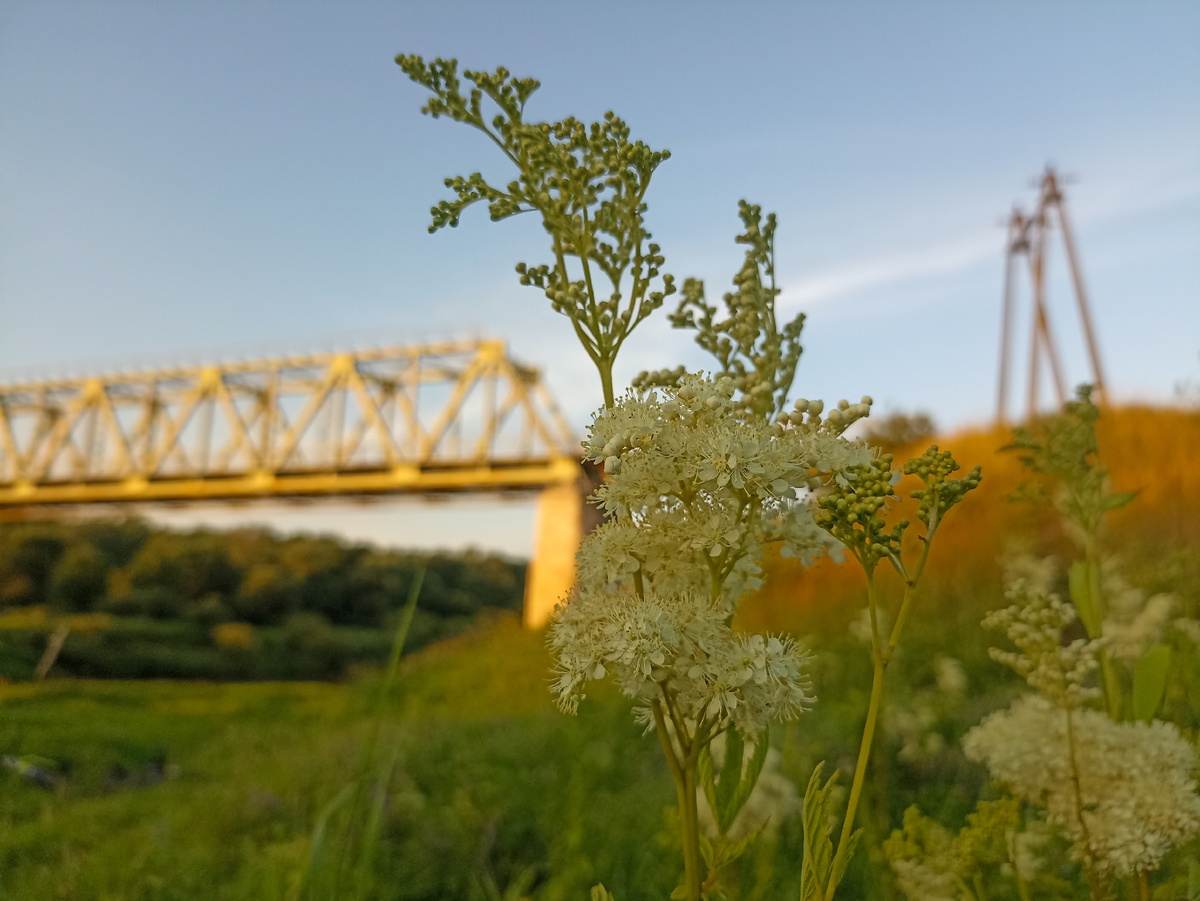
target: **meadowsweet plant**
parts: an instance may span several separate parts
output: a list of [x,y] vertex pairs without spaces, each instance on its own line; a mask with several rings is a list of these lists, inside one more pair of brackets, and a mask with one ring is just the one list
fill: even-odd
[[1018,650],[993,650],[992,656],[1024,677],[1034,692],[1017,700],[1009,709],[989,715],[963,739],[966,756],[985,763],[995,779],[1019,797],[1043,807],[1047,823],[1061,830],[1071,843],[1073,856],[1080,862],[1093,900],[1108,898],[1113,879],[1134,878],[1148,898],[1150,874],[1157,870],[1166,854],[1200,832],[1200,800],[1192,774],[1197,762],[1191,746],[1173,724],[1161,721],[1118,721],[1091,705],[1102,697],[1100,689],[1091,684],[1104,640],[1064,639],[1064,630],[1077,621],[1073,607],[1042,587],[1017,578],[1008,590],[1009,607],[989,615],[984,625],[1003,630]]
[[[684,877],[673,898],[720,898],[720,876],[768,826],[751,825],[751,798],[769,759],[768,723],[797,716],[813,704],[806,651],[786,635],[748,635],[731,628],[738,600],[761,585],[761,562],[769,547],[803,562],[848,551],[867,571],[876,677],[859,760],[836,853],[826,832],[833,785],[815,774],[804,804],[806,842],[803,899],[831,899],[857,839],[852,826],[879,706],[883,671],[894,652],[934,535],[948,510],[979,482],[978,469],[961,481],[947,478],[958,465],[935,446],[902,469],[920,479],[918,518],[925,527],[918,561],[906,563],[901,545],[908,522],[886,529],[882,515],[901,473],[865,445],[846,439],[845,430],[870,413],[870,397],[825,408],[821,400],[787,401],[801,351],[802,315],[782,325],[775,316],[775,217],[744,201],[739,205],[745,259],[724,299],[724,315],[706,300],[703,282],[689,278],[671,323],[689,331],[717,363],[709,375],[677,368],[643,374],[620,396],[612,384],[612,363],[628,333],[676,291],[659,249],[642,224],[650,175],[670,155],[629,140],[629,127],[611,113],[589,127],[576,120],[525,122],[524,107],[539,82],[496,73],[463,72],[472,87],[464,94],[455,62],[400,55],[396,60],[407,76],[433,94],[422,111],[466,123],[489,137],[516,169],[516,178],[501,189],[477,174],[445,180],[456,196],[433,207],[430,231],[456,225],[464,208],[485,201],[495,221],[523,212],[538,212],[551,241],[552,261],[542,265],[517,264],[522,283],[542,289],[556,311],[567,316],[599,373],[605,403],[589,427],[583,457],[604,467],[605,480],[592,498],[607,516],[578,549],[578,584],[557,610],[547,638],[556,659],[553,689],[564,712],[576,712],[590,682],[610,678],[637,704],[636,715],[657,737],[676,788]],[[883,636],[873,569],[884,559],[899,572],[907,585],[890,634]],[[489,119],[483,111],[485,98],[496,109]],[[600,885],[592,898],[612,898]]]
[[812,703],[804,651],[787,637],[739,634],[729,626],[738,598],[757,585],[764,547],[776,543],[791,555],[807,561],[835,546],[794,490],[807,485],[813,472],[840,473],[870,460],[870,450],[843,439],[843,427],[814,414],[791,414],[773,423],[738,415],[733,379],[687,374],[676,387],[626,393],[613,409],[598,413],[585,443],[586,458],[604,463],[608,478],[594,497],[609,515],[579,548],[579,584],[560,610],[548,638],[558,660],[555,688],[564,710],[575,711],[589,681],[608,676],[639,703],[638,716],[656,731],[678,791],[685,874],[682,897],[696,898],[725,861],[698,829],[697,790],[704,790],[722,825],[730,826],[754,785],[761,763],[742,778],[741,753],[728,754],[715,787],[707,747],[716,736],[727,733],[757,741],[755,755],[765,754],[765,729],[771,720],[796,716]]
[[[1014,871],[1012,860],[1016,853],[1013,837],[1019,824],[1019,804],[1015,799],[1008,798],[997,801],[980,803],[967,818],[967,825],[954,836],[938,822],[922,815],[916,807],[909,808],[904,814],[902,827],[884,842],[884,852],[892,867],[897,887],[907,898],[922,901],[976,901],[994,896],[1005,871]],[[1019,876],[1023,899],[1029,897],[1025,892],[1028,880]]]
[[[1193,776],[1197,763],[1193,746],[1176,724],[1157,718],[1176,654],[1165,641],[1170,635],[1182,657],[1194,659],[1197,630],[1180,612],[1173,596],[1147,596],[1124,583],[1114,559],[1101,554],[1105,514],[1129,502],[1133,495],[1112,493],[1098,453],[1095,425],[1100,414],[1085,387],[1061,415],[1043,423],[1039,434],[1019,429],[1012,446],[1024,450],[1026,467],[1049,478],[1023,490],[1018,499],[1052,500],[1084,554],[1068,571],[1069,600],[1053,590],[1063,574],[1055,561],[1022,556],[1011,561],[1006,577],[1008,606],[987,615],[983,626],[1004,632],[1013,648],[992,648],[991,656],[1023,677],[1031,691],[969,731],[961,743],[967,757],[985,764],[995,782],[1026,807],[1023,825],[1012,824],[1006,854],[1007,876],[995,872],[992,885],[1011,878],[1020,898],[1069,896],[1071,888],[1040,868],[1030,848],[1056,836],[1066,842],[1094,901],[1119,897],[1136,899],[1197,897],[1199,866],[1190,862],[1191,873],[1159,873],[1177,850],[1200,834],[1200,796]],[[886,849],[899,886],[910,899],[937,897],[976,899],[985,897],[980,886],[969,886],[960,878],[970,861],[945,857],[946,841],[920,841],[938,830],[913,809]]]
[[[1108,469],[1099,462],[1099,450],[1095,427],[1101,411],[1091,400],[1091,387],[1085,385],[1078,389],[1077,399],[1064,405],[1063,413],[1046,421],[1037,437],[1028,429],[1018,428],[1008,449],[1023,451],[1021,460],[1029,470],[1049,477],[1051,493],[1044,481],[1025,484],[1015,497],[1036,502],[1053,502],[1070,534],[1083,549],[1084,559],[1073,564],[1070,574],[1071,596],[1089,638],[1102,638],[1107,606],[1102,574],[1101,538],[1106,514],[1128,504],[1136,494],[1109,492]],[[1121,716],[1121,688],[1116,671],[1110,665],[1102,646],[1098,652],[1103,678],[1102,683],[1106,706],[1114,719]]]
[[[732,379],[739,393],[736,405],[742,414],[765,419],[785,414],[788,395],[802,350],[800,339],[805,317],[801,312],[791,322],[780,324],[775,316],[775,301],[780,291],[775,282],[775,214],[768,214],[764,223],[761,208],[742,200],[738,212],[745,231],[734,240],[747,247],[743,265],[733,278],[734,291],[722,295],[727,317],[720,320],[718,308],[706,301],[704,283],[696,278],[685,279],[677,311],[669,317],[673,327],[696,331],[695,341],[715,358],[718,368],[715,374]],[[684,371],[680,369],[641,373],[634,381],[634,387],[675,384]]]

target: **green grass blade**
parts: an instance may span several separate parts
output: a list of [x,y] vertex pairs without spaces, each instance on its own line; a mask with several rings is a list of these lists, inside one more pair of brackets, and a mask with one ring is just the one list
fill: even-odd
[[318,887],[326,887],[329,880],[329,874],[325,867],[327,859],[325,841],[329,823],[334,814],[349,801],[355,790],[357,784],[353,782],[343,787],[320,811],[315,822],[310,843],[309,862],[304,897],[310,901],[320,901],[326,893],[319,891]]
[[[353,825],[364,806],[364,799],[370,782],[369,778],[392,691],[398,679],[400,659],[416,608],[426,571],[422,566],[415,575],[395,632],[388,662],[377,698],[369,737],[360,756],[356,778],[342,789],[322,812],[314,829],[312,845],[321,855],[319,868],[313,866],[310,854],[310,886],[314,873],[328,883],[329,875],[325,868],[325,835],[330,817],[337,808],[349,800],[350,813],[343,836],[334,878],[335,884],[350,850]],[[380,770],[384,777],[379,796],[368,813],[355,875],[355,897],[362,898],[368,882],[369,868],[373,865],[380,832],[387,787],[394,769],[398,751],[394,751],[388,765]],[[309,891],[311,901],[317,900]]]

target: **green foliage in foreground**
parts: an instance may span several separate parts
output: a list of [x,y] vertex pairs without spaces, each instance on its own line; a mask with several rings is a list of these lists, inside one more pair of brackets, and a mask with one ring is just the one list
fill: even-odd
[[[11,771],[0,772],[0,898],[147,901],[300,899],[316,817],[347,783],[371,734],[378,683],[367,678],[353,685],[51,681],[0,689],[4,720],[0,753],[53,760],[64,778],[54,793],[27,784]],[[600,685],[579,717],[565,720],[552,706],[543,637],[504,619],[484,624],[469,636],[431,648],[403,665],[379,744],[400,751],[390,783],[369,895],[377,899],[494,898],[584,898],[599,880],[620,900],[665,898],[679,880],[676,833],[666,813],[674,800],[662,757],[629,719],[628,702]],[[817,687],[845,686],[800,725],[775,732],[782,774],[799,784],[825,754],[844,770],[855,751],[850,742],[871,675],[862,653],[843,639],[818,657]],[[912,802],[953,821],[971,809],[982,774],[947,743],[941,757],[899,759],[900,733],[888,737],[891,822]],[[795,809],[778,816],[776,835],[758,842],[739,870],[746,897],[771,897],[798,883],[802,825]],[[933,680],[929,653],[899,658],[898,694],[892,709],[900,711]],[[848,897],[868,889],[862,860],[853,862],[846,883]],[[971,724],[969,712],[936,724],[950,738]],[[334,835],[364,827],[335,812],[326,829]],[[978,669],[990,669],[977,648]]]
[[[5,771],[0,796],[0,897],[32,899],[299,899],[315,817],[345,785],[373,728],[376,685],[369,680],[350,686],[305,683],[233,685],[54,681],[2,689],[5,720],[0,752],[53,760],[64,777],[57,792],[46,792]],[[542,639],[505,620],[460,649],[439,649],[405,667],[379,741],[400,751],[388,794],[371,898],[488,898],[523,880],[546,898],[584,895],[601,870],[623,897],[656,897],[669,892],[675,874],[663,872],[644,804],[662,809],[671,797],[651,747],[640,741],[622,700],[607,697],[575,728],[566,729],[547,692]],[[335,816],[329,831],[357,827]]]
[[[353,684],[295,683],[226,684],[55,680],[0,688],[0,754],[41,761],[63,777],[54,792],[29,784],[8,768],[0,770],[0,898],[147,901],[302,901],[314,824],[354,774],[374,727],[379,678],[365,676]],[[433,646],[405,660],[382,726],[379,747],[397,750],[367,895],[371,899],[583,899],[598,881],[620,901],[666,898],[680,879],[676,830],[668,814],[675,800],[662,756],[629,719],[629,702],[600,684],[575,718],[564,719],[553,707],[543,635],[522,630],[511,617],[486,620],[465,636]],[[986,656],[991,637],[974,626],[982,610],[999,605],[997,596],[965,593],[952,605],[913,619],[907,640],[888,672],[891,684],[860,809],[864,848],[879,848],[913,804],[957,835],[980,800],[995,800],[984,768],[965,759],[959,740],[982,716],[1011,702],[1023,683]],[[829,760],[822,779],[840,769],[839,791],[848,785],[873,672],[858,627],[812,638],[817,706],[805,719],[771,731],[777,771],[801,792],[818,761]],[[797,796],[772,812],[772,825],[730,873],[744,900],[797,896],[804,826]],[[861,849],[850,862],[843,888],[846,898],[891,899],[887,867]],[[1069,885],[1080,877],[1064,842],[1043,851],[1052,875]],[[341,807],[329,818],[326,834],[338,837],[367,828]]]

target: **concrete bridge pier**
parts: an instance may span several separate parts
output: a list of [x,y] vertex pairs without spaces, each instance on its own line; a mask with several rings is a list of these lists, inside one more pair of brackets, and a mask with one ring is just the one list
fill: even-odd
[[526,576],[523,622],[526,628],[542,628],[553,615],[555,606],[564,599],[574,586],[576,577],[576,553],[584,536],[600,522],[600,512],[585,500],[598,484],[598,472],[592,465],[582,469],[573,463],[575,477],[548,484],[539,494],[535,526],[535,549]]

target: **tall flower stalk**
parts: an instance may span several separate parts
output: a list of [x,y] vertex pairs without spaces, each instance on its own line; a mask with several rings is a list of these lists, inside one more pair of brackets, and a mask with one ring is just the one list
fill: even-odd
[[[610,676],[638,704],[637,717],[655,731],[677,791],[684,880],[671,897],[699,901],[758,833],[731,839],[729,830],[754,788],[766,756],[768,722],[797,716],[813,704],[805,650],[785,636],[739,634],[731,626],[738,600],[761,584],[761,561],[769,546],[804,562],[846,547],[866,569],[876,671],[862,747],[838,851],[806,845],[806,897],[831,899],[853,845],[852,827],[879,709],[884,671],[895,649],[934,535],[945,512],[978,483],[978,469],[967,480],[947,480],[958,464],[935,447],[904,469],[922,478],[920,518],[927,528],[919,561],[907,570],[899,546],[907,522],[885,534],[879,512],[894,489],[890,460],[843,436],[846,429],[870,412],[871,398],[826,409],[820,400],[787,402],[799,358],[803,314],[784,324],[776,320],[775,217],[744,201],[739,205],[745,259],[724,299],[725,316],[706,300],[703,282],[689,278],[671,323],[696,332],[696,341],[717,361],[711,376],[674,369],[640,375],[631,390],[619,396],[613,385],[613,363],[627,335],[675,292],[673,277],[660,271],[665,259],[642,222],[650,176],[669,154],[629,140],[629,128],[611,112],[589,127],[572,118],[553,123],[524,121],[525,106],[539,82],[496,73],[463,72],[472,87],[464,94],[455,62],[402,55],[395,59],[409,78],[432,93],[422,112],[465,123],[489,137],[516,170],[516,178],[501,189],[477,173],[445,179],[455,197],[433,206],[430,232],[456,224],[466,207],[485,201],[493,220],[535,211],[550,238],[552,259],[543,265],[517,264],[521,283],[543,289],[554,310],[567,316],[600,377],[604,402],[584,442],[585,458],[603,465],[606,479],[592,498],[607,516],[578,549],[578,584],[558,608],[547,638],[556,659],[554,690],[563,711],[576,712],[588,682]],[[907,584],[894,629],[885,641],[878,627],[874,566],[885,558]],[[703,791],[720,834],[713,840],[700,834],[698,792]],[[726,762],[714,768],[710,744],[726,735]],[[806,798],[806,837],[814,797],[829,798],[828,785]],[[489,119],[482,109],[485,97],[496,109]],[[599,885],[592,897],[611,898]],[[746,743],[755,747],[744,768]]]
[[[982,475],[978,466],[964,479],[949,479],[959,467],[950,454],[933,445],[922,456],[909,460],[898,473],[892,470],[893,457],[889,454],[841,472],[818,501],[817,524],[835,538],[860,565],[866,576],[873,665],[872,687],[853,779],[837,845],[831,856],[813,852],[810,847],[818,842],[823,850],[830,842],[824,834],[806,836],[805,876],[802,888],[802,901],[832,901],[858,839],[854,824],[868,766],[884,690],[884,674],[893,657],[912,606],[936,534],[949,510],[978,485]],[[910,565],[904,561],[903,538],[911,523],[903,519],[889,529],[882,514],[904,474],[920,477],[924,487],[911,493],[919,503],[917,515],[924,528],[916,561]],[[875,577],[875,569],[883,560],[893,567],[905,586],[890,632],[881,630],[881,600]],[[829,795],[814,779],[805,802],[807,808],[822,807],[818,814],[826,814]]]

